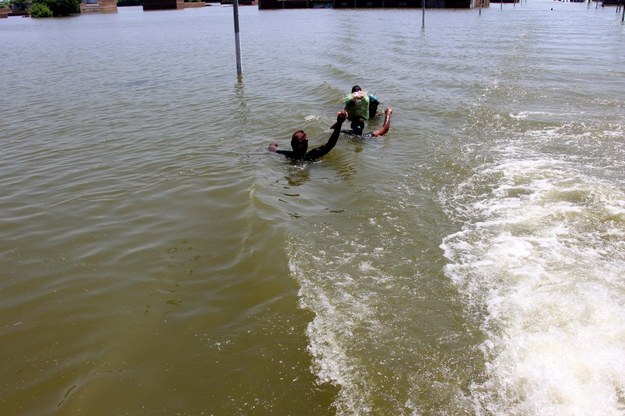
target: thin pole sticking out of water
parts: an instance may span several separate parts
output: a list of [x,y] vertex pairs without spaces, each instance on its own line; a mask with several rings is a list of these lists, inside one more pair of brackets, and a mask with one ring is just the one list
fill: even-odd
[[483,0],[478,0],[479,2],[479,14],[481,17],[482,11],[482,4]]
[[240,43],[239,30],[238,7],[238,0],[233,0],[233,15],[234,21],[235,43],[236,55],[237,77],[241,77],[242,73],[241,54]]
[[422,30],[424,29],[425,25],[425,1],[427,0],[422,0]]
[[622,18],[622,22],[625,22],[625,4],[622,4],[621,7],[623,9]]

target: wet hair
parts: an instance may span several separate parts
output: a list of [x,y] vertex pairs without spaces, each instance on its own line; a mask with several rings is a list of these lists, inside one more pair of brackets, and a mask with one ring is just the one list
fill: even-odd
[[292,135],[291,144],[292,148],[294,149],[298,148],[302,146],[302,142],[305,142],[306,136],[307,138],[306,133],[302,130],[298,130]]
[[361,91],[361,87],[357,85],[354,85],[352,88],[351,92],[353,93],[359,91]]

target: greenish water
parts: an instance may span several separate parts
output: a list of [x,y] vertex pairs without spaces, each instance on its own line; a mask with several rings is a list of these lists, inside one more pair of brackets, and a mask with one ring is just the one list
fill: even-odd
[[[237,80],[231,7],[215,7],[151,13],[132,6],[111,15],[86,15],[63,19],[10,18],[0,22],[0,64],[4,86],[0,99],[0,317],[0,409],[11,415],[625,415],[625,188],[625,29],[613,7],[542,1],[478,10],[428,10],[421,30],[421,10],[300,10],[260,11],[254,7],[239,8],[244,78]],[[357,83],[394,109],[391,131],[383,138],[360,141],[343,137],[328,156],[313,164],[293,165],[265,149],[272,140],[287,148],[293,130],[306,129],[312,147],[327,140],[343,94]]]

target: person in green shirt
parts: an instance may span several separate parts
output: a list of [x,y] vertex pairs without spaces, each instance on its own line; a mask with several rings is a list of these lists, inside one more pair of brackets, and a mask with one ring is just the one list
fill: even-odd
[[354,135],[362,135],[365,123],[368,120],[376,115],[379,102],[375,96],[364,91],[358,85],[354,85],[351,90],[352,92],[344,96],[345,109],[348,113],[348,118],[351,122],[350,127]]

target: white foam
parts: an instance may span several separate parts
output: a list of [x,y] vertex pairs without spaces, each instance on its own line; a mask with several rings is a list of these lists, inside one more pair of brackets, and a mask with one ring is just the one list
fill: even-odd
[[625,221],[625,201],[617,201],[618,205],[616,204],[610,204],[606,205],[606,210],[608,215],[610,219],[618,221]]
[[[332,255],[322,252],[315,256],[308,254],[309,250],[302,248],[309,244],[304,240],[290,243],[289,247],[299,247],[289,253],[291,273],[297,278],[300,284],[300,306],[315,312],[315,317],[308,327],[309,350],[313,359],[313,369],[320,383],[329,383],[341,388],[334,404],[338,414],[367,414],[370,410],[368,386],[361,366],[353,352],[355,332],[361,330],[363,325],[375,325],[376,320],[370,299],[371,293],[360,289],[351,274],[342,272],[343,266],[352,264],[359,256],[360,245],[354,242],[346,242],[347,247],[352,247],[354,251],[345,250],[336,255]],[[361,272],[375,274],[376,270],[369,260],[357,261]],[[318,264],[331,264],[329,268],[319,268]]]
[[514,119],[520,120],[524,120],[532,116],[550,116],[554,114],[549,112],[535,111],[522,111],[518,113],[510,113],[509,116]]
[[459,208],[470,216],[462,231],[446,238],[442,246],[450,262],[445,271],[458,286],[487,338],[482,346],[487,362],[487,381],[472,386],[476,414],[486,409],[493,414],[522,415],[623,415],[625,411],[625,289],[622,278],[625,267],[625,228],[622,221],[624,196],[620,190],[584,176],[565,163],[546,160],[508,160],[487,168],[462,186],[463,196],[470,187],[492,184],[493,192]]

